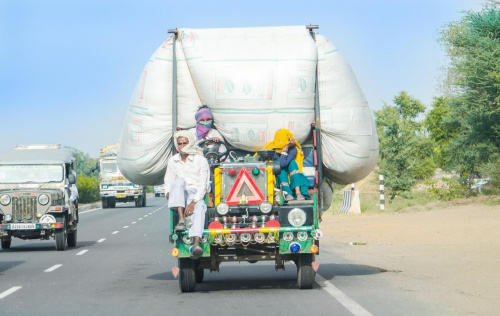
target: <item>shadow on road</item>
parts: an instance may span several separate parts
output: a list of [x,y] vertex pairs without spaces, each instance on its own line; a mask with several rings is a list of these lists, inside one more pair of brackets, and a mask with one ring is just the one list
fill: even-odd
[[350,264],[340,264],[328,263],[324,263],[320,265],[317,273],[327,280],[331,280],[336,276],[352,276],[369,275],[387,272],[387,270],[381,268],[364,265]]
[[[28,243],[20,245],[12,245],[10,249],[4,249],[0,251],[1,252],[28,252],[32,251],[33,252],[38,251],[36,252],[51,251],[57,251],[55,247],[54,241],[49,241],[45,242]],[[95,241],[78,241],[75,247],[69,247],[64,251],[69,251],[78,249],[91,246],[97,243]]]
[[16,267],[16,266],[21,264],[25,262],[26,261],[1,261],[0,264],[0,275],[2,275],[2,271],[3,272],[7,270]]

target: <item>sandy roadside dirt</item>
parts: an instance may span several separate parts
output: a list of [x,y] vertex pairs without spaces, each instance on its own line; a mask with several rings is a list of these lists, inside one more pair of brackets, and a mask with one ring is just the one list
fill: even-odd
[[[422,300],[438,304],[458,315],[500,315],[500,206],[487,206],[479,204],[472,204],[425,211],[397,213],[384,213],[372,215],[336,215],[325,213],[320,227],[324,233],[323,242],[334,245],[336,253],[355,264],[371,266],[386,270],[387,278],[402,290],[414,293]],[[367,243],[364,245],[350,245],[351,242]]]

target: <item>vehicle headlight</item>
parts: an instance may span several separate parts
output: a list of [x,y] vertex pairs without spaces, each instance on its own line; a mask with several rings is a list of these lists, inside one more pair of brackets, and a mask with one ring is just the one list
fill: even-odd
[[225,203],[222,202],[217,205],[216,210],[219,215],[226,215],[229,211],[229,205]]
[[272,211],[272,204],[268,201],[263,201],[260,205],[260,210],[262,213],[267,214]]
[[5,206],[9,204],[10,204],[11,200],[11,197],[10,196],[5,194],[0,197],[0,203]]
[[306,221],[306,214],[303,210],[298,208],[293,208],[288,214],[288,221],[292,226],[297,227],[304,225],[304,224]]
[[39,196],[38,199],[39,204],[44,205],[46,205],[49,201],[49,197],[45,194],[43,194]]
[[108,185],[106,184],[104,184],[102,185],[101,186],[102,189],[107,189],[108,187]]
[[13,221],[12,220],[12,215],[8,214],[5,216],[6,223],[7,222]]
[[140,188],[141,186],[137,184],[134,184],[134,188]]

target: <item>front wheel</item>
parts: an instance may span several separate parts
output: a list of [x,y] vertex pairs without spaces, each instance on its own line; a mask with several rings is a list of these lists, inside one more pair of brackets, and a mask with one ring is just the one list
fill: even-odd
[[311,289],[313,286],[315,276],[315,272],[311,265],[313,261],[313,254],[299,254],[297,262],[297,281],[299,289]]
[[202,283],[204,278],[204,269],[195,269],[195,275],[196,283]]
[[11,245],[11,240],[2,240],[1,243],[1,248],[4,249],[10,249]]
[[179,266],[180,270],[179,277],[179,284],[181,292],[194,292],[196,288],[196,278],[194,266],[194,260],[187,258],[179,258]]
[[63,215],[63,227],[62,229],[58,229],[55,233],[55,238],[56,250],[60,251],[64,251],[66,249],[67,237],[67,231],[66,216]]
[[104,209],[108,208],[108,202],[107,198],[102,198],[102,208]]

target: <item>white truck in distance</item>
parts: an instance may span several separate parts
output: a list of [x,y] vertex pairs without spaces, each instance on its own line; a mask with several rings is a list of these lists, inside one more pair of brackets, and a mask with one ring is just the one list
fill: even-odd
[[100,187],[100,195],[103,208],[113,208],[116,206],[116,202],[130,202],[134,201],[136,207],[146,207],[146,187],[132,183],[123,176],[118,168],[116,158],[118,149],[118,145],[110,145],[101,150],[98,164]]
[[158,186],[154,186],[154,191],[155,197],[164,197],[165,195],[165,190],[164,185],[160,185]]

